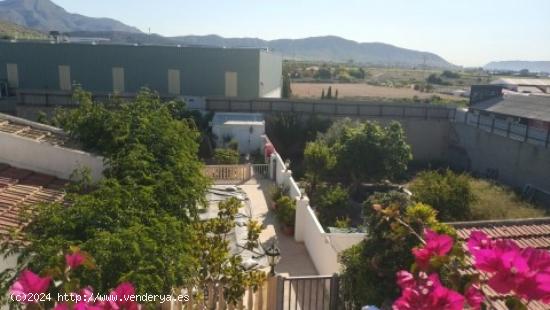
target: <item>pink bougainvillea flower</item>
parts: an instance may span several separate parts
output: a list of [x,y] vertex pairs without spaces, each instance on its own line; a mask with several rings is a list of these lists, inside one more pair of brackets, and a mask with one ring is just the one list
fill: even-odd
[[413,287],[416,283],[412,274],[406,271],[402,270],[397,273],[397,283],[401,288],[402,289]]
[[138,303],[132,300],[132,296],[135,295],[135,289],[133,285],[129,282],[125,282],[118,285],[110,294],[111,297],[117,297],[111,299],[117,299],[115,300],[110,300],[107,309],[117,309],[134,310],[138,310]]
[[71,269],[75,269],[80,266],[85,262],[85,257],[81,252],[77,251],[72,254],[66,254],[65,257],[66,263]]
[[429,276],[423,273],[419,273],[418,278],[415,282],[413,278],[414,284],[402,290],[402,294],[399,299],[397,299],[393,305],[393,310],[438,310],[442,309],[449,310],[462,310],[464,306],[464,297],[458,293],[443,286],[440,282],[437,274],[432,274]]
[[478,270],[486,272],[489,274],[488,284],[492,289],[501,294],[514,294],[521,298],[528,300],[540,300],[546,303],[550,303],[550,255],[547,251],[530,248],[522,249],[514,242],[510,240],[501,240],[493,241],[486,235],[481,232],[472,232],[468,244],[468,249],[474,259],[474,265]]
[[491,249],[493,246],[493,242],[490,237],[485,234],[484,232],[480,231],[473,231],[472,233],[471,231],[469,238],[467,242],[467,247],[469,251],[469,252],[474,253],[473,252],[485,249]]
[[432,257],[437,256],[444,256],[449,253],[453,246],[453,240],[450,236],[442,234],[438,234],[431,230],[425,229],[424,235],[426,243],[423,247],[419,248],[415,248],[411,251],[415,257],[416,263],[420,269],[425,270],[429,267],[429,263]]
[[[20,275],[16,281],[10,288],[10,293],[15,296],[21,295],[25,296],[28,294],[40,294],[46,292],[49,286],[51,279],[50,277],[41,277],[29,270],[24,270]],[[22,301],[22,303],[30,303],[26,301]]]
[[482,304],[484,300],[484,296],[479,287],[475,286],[476,285],[472,285],[470,286],[469,286],[465,293],[465,297],[466,301],[472,310],[476,310],[481,309],[481,304]]

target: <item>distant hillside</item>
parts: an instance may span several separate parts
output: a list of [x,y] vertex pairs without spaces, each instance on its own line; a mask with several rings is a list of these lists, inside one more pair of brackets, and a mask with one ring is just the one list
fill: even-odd
[[529,70],[531,72],[545,72],[550,73],[550,61],[494,61],[496,62],[491,62],[484,67],[485,69],[490,70],[519,71],[525,69]]
[[8,22],[0,21],[0,39],[47,39],[47,34],[34,30]]
[[56,30],[61,32],[80,31],[111,31],[140,32],[137,28],[126,25],[113,19],[105,18],[95,18],[87,17],[82,15],[69,13],[61,7],[57,5],[49,0],[5,0],[0,3],[0,20],[6,21],[45,32]]
[[352,60],[357,63],[388,66],[413,67],[423,66],[441,68],[452,68],[456,66],[448,62],[436,54],[406,49],[382,43],[360,43],[334,36],[315,37],[300,39],[284,39],[268,41],[256,38],[225,38],[216,35],[196,36],[163,37],[159,35],[149,35],[142,33],[103,32],[79,32],[71,33],[72,36],[110,38],[113,42],[151,44],[174,44],[208,46],[227,47],[246,47],[269,48],[280,53],[287,59],[306,60],[316,60],[338,62],[346,62]]

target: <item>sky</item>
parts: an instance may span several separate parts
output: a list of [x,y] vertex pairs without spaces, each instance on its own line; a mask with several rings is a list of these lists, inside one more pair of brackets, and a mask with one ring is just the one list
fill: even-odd
[[52,0],[68,11],[94,17],[110,17],[142,30],[167,36],[216,34],[226,37],[255,37],[269,40],[283,38],[302,38],[315,36],[334,35],[361,42],[382,42],[406,48],[436,53],[454,64],[466,66],[481,66],[491,61],[504,60],[550,60],[550,0],[385,0],[381,1],[365,0],[198,0]]

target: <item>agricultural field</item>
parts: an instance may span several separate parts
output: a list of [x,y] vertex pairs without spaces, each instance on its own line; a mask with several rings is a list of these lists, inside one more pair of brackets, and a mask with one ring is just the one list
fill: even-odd
[[392,87],[371,85],[364,83],[337,83],[333,84],[327,83],[292,83],[291,87],[293,96],[300,98],[320,98],[323,90],[327,92],[328,88],[332,86],[332,94],[334,95],[336,90],[338,90],[338,98],[356,99],[369,97],[372,98],[403,99],[408,99],[412,100],[415,96],[420,99],[430,99],[435,95],[447,100],[459,100],[463,98],[455,96],[443,94],[422,92],[409,87]]

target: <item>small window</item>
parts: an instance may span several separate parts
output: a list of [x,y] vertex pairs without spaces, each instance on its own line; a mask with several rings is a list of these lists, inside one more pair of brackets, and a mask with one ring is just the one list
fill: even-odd
[[226,72],[225,75],[225,96],[228,97],[236,97],[238,94],[238,79],[237,72]]
[[118,93],[124,93],[125,89],[124,70],[124,68],[120,67],[113,67],[112,71],[113,79],[113,92]]
[[70,91],[72,86],[71,83],[70,66],[66,65],[60,65],[59,67],[58,65],[59,77],[60,90]]
[[7,66],[7,75],[8,83],[10,87],[15,87],[15,88],[19,87],[18,64],[14,64],[8,63]]
[[181,93],[180,74],[180,70],[174,69],[169,69],[168,72],[168,93],[172,95],[180,95]]

